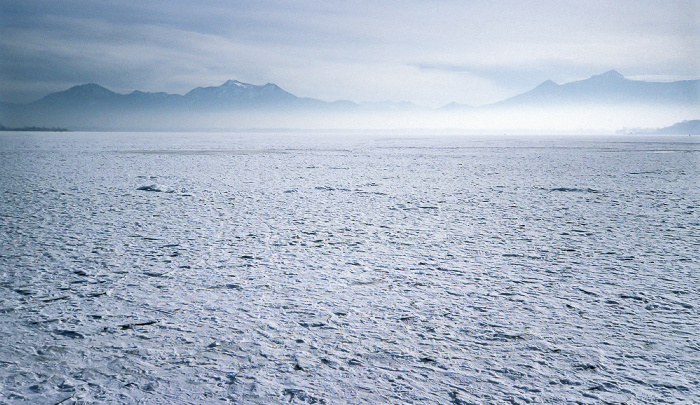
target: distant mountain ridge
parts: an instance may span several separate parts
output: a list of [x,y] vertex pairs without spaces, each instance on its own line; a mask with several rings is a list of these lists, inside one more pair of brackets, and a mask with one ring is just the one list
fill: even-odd
[[661,128],[634,128],[630,129],[626,128],[617,132],[627,134],[647,134],[670,135],[700,135],[700,120],[695,120],[687,120],[673,124],[673,125]]
[[[531,90],[480,108],[527,107],[540,107],[590,105],[617,105],[621,104],[644,105],[700,105],[700,80],[688,80],[669,82],[649,82],[628,79],[614,69],[602,74],[593,76],[588,79],[566,83],[560,85],[550,80],[545,81]],[[459,105],[452,103],[442,108],[453,110],[460,108],[474,108],[470,106]]]
[[672,125],[668,127],[658,129],[655,133],[662,134],[691,134],[696,135],[700,134],[700,120],[687,120]]
[[549,105],[556,104],[560,105],[577,104],[617,104],[621,103],[638,104],[694,104],[700,102],[700,80],[692,80],[669,82],[648,82],[628,79],[615,70],[611,70],[602,74],[593,76],[587,79],[567,83],[560,85],[550,80],[546,81],[529,91],[496,103],[492,106],[510,106],[527,104],[532,105]]
[[[116,93],[95,83],[77,85],[26,104],[0,103],[0,121],[14,127],[37,126],[108,130],[116,128],[141,128],[135,123],[144,122],[143,128],[159,128],[159,123],[171,121],[188,128],[187,116],[220,116],[225,115],[229,118],[235,116],[245,119],[246,115],[264,113],[271,117],[283,115],[366,113],[386,113],[426,111],[410,102],[357,103],[345,100],[330,102],[296,96],[271,83],[257,85],[229,80],[218,86],[197,87],[182,95],[160,92],[152,93],[136,90],[127,94]],[[492,110],[589,105],[603,106],[632,105],[677,106],[700,105],[700,79],[671,82],[647,82],[628,79],[613,70],[590,78],[559,85],[550,79],[529,91],[487,106],[475,107],[451,103],[439,110],[454,113],[469,111],[473,113]]]
[[198,87],[183,95],[163,93],[149,93],[136,90],[128,94],[120,94],[93,83],[75,86],[63,91],[50,94],[27,105],[40,108],[46,106],[54,107],[58,104],[65,106],[95,107],[99,106],[136,107],[184,107],[227,108],[264,107],[268,105],[292,104],[305,100],[283,90],[274,84],[256,85],[230,80],[219,86],[213,87]]

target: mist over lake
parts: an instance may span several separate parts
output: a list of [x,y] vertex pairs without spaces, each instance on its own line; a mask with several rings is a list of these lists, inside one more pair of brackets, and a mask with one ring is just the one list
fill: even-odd
[[156,132],[0,133],[0,403],[148,403],[357,404],[700,403],[700,273],[700,187],[700,144],[697,136],[439,136],[429,132],[295,132],[182,133]]

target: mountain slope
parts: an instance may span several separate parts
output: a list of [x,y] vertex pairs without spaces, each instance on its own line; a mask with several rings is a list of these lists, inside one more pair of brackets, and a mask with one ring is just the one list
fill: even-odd
[[672,125],[668,127],[661,128],[654,131],[654,133],[659,134],[670,134],[683,135],[685,134],[700,135],[700,120],[687,120]]
[[669,82],[650,82],[631,80],[626,78],[616,71],[612,70],[608,72],[582,80],[559,85],[550,80],[546,81],[529,91],[490,105],[494,107],[529,106],[586,105],[653,104],[675,105],[700,104],[700,80],[692,80]]
[[92,83],[72,87],[66,90],[50,94],[30,104],[35,105],[78,103],[87,104],[91,104],[114,101],[123,96],[111,91],[99,85]]

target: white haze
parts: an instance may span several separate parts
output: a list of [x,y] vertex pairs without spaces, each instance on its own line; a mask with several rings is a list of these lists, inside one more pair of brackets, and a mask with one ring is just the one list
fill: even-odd
[[[176,114],[164,116],[140,116],[132,114],[110,119],[109,125],[119,130],[185,131],[211,130],[215,131],[263,129],[319,130],[421,130],[493,133],[540,133],[545,132],[568,133],[610,133],[629,128],[662,128],[684,120],[694,119],[698,113],[694,107],[665,107],[631,106],[611,108],[607,106],[569,107],[563,106],[559,108],[518,108],[491,110],[471,109],[454,111],[419,109],[402,111],[301,113],[297,111],[277,112],[242,111],[200,114]],[[86,117],[85,128],[104,126],[105,122],[93,121]]]

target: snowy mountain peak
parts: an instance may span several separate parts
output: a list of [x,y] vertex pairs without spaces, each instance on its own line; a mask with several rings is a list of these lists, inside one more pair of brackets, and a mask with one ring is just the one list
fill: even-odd
[[257,85],[241,82],[237,80],[229,80],[219,86],[211,87],[198,87],[185,94],[184,98],[186,102],[204,108],[230,108],[234,106],[250,108],[269,108],[287,103],[288,104],[297,102],[297,97],[284,91],[276,85],[269,83],[265,85]]
[[253,86],[253,85],[246,83],[241,82],[237,80],[228,80],[220,87],[229,87],[234,86],[244,88],[248,88]]

